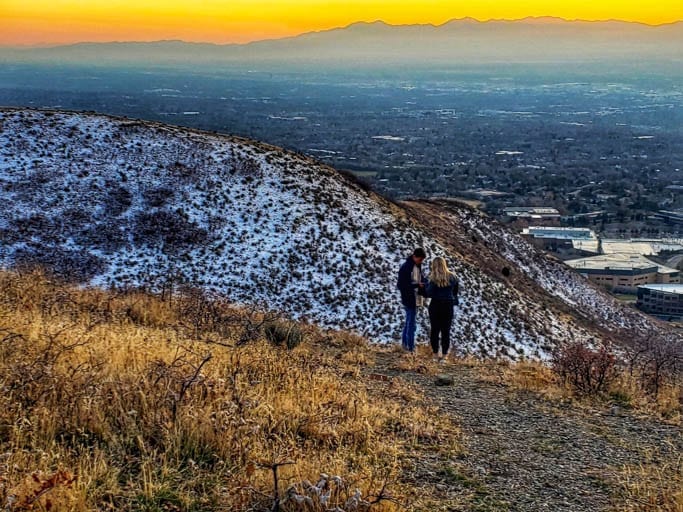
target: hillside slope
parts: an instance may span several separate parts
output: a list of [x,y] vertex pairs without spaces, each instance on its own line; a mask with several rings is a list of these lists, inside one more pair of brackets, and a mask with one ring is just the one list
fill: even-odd
[[[141,286],[157,289],[184,283],[204,288],[242,303],[254,303],[329,327],[352,329],[375,340],[388,341],[400,334],[402,313],[395,289],[395,273],[406,254],[416,245],[424,246],[432,256],[445,255],[457,270],[463,289],[453,333],[460,349],[485,355],[546,356],[554,346],[573,340],[607,339],[606,332],[627,328],[633,335],[666,327],[620,305],[558,264],[548,268],[547,259],[512,234],[500,230],[492,221],[467,210],[455,211],[462,220],[445,231],[443,222],[435,224],[360,187],[332,169],[303,157],[255,142],[152,123],[78,113],[5,109],[0,112],[0,198],[5,206],[0,212],[0,266],[42,265],[69,280],[103,286]],[[482,244],[468,242],[470,235],[458,235],[465,225],[495,246],[497,255],[528,273],[536,291],[481,267]]]
[[[294,349],[272,345],[260,332],[249,331],[246,343],[238,343],[253,317],[250,312],[215,303],[217,315],[207,322],[199,302],[192,300],[165,301],[139,292],[119,293],[60,285],[37,272],[22,275],[0,271],[0,509],[4,512],[25,512],[30,510],[83,512],[96,510],[135,511],[236,512],[273,510],[275,481],[269,464],[289,460],[279,471],[282,511],[311,511],[313,507],[296,505],[301,496],[313,496],[309,481],[318,482],[322,471],[332,477],[325,510],[341,505],[346,512],[367,511],[359,501],[376,497],[388,475],[403,473],[403,458],[438,451],[454,458],[460,451],[458,427],[432,404],[399,380],[377,382],[360,372],[372,364],[373,352],[363,339],[342,332],[329,335],[314,327],[292,325],[305,339]],[[412,497],[411,485],[391,482],[391,495],[405,501]],[[378,512],[406,510],[390,502],[371,507]],[[425,501],[439,500],[432,491],[421,497]]]

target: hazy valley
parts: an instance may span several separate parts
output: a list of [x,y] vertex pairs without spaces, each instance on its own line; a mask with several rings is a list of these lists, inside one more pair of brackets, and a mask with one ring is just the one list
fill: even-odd
[[[342,29],[241,46],[202,45],[178,42],[87,44],[40,49],[0,49],[0,104],[83,110],[147,119],[243,136],[281,146],[358,174],[379,192],[390,197],[464,196],[481,201],[494,216],[505,206],[529,204],[556,206],[565,216],[601,210],[620,221],[607,228],[614,233],[627,227],[636,236],[680,236],[680,226],[661,223],[651,217],[660,209],[675,210],[683,207],[680,191],[666,187],[680,185],[682,162],[683,91],[681,87],[681,23],[656,28],[624,23],[578,23],[534,19],[524,21],[477,23],[462,19],[440,27],[358,24]],[[433,58],[418,63],[414,56],[427,46]],[[443,47],[444,57],[437,59],[438,49]],[[391,47],[393,58],[382,52]]]

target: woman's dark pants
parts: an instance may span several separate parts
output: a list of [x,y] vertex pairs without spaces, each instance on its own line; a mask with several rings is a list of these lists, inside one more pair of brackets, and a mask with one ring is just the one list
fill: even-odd
[[450,347],[450,333],[453,317],[453,310],[454,306],[452,301],[432,300],[429,306],[429,314],[431,326],[430,339],[432,349],[434,354],[438,354],[439,350],[439,337],[441,342],[442,356],[447,355]]

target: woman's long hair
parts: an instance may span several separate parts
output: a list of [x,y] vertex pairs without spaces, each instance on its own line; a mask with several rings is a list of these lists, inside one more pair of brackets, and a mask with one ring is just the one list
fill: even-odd
[[450,271],[444,258],[440,257],[436,257],[431,263],[429,280],[437,286],[440,287],[445,287],[449,285],[451,280],[455,275]]

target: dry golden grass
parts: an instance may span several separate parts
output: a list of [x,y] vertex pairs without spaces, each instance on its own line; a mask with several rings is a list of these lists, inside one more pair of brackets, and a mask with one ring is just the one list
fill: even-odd
[[662,385],[656,398],[644,391],[637,375],[633,375],[626,371],[619,371],[607,394],[599,397],[588,397],[577,395],[569,386],[562,382],[548,365],[538,361],[524,361],[515,363],[505,362],[490,363],[482,362],[477,363],[482,379],[515,389],[534,392],[550,400],[567,400],[592,406],[609,405],[619,405],[640,413],[652,415],[667,423],[680,425],[682,418],[683,390],[680,383],[667,382]]
[[435,375],[439,372],[437,364],[433,362],[433,358],[431,348],[426,345],[422,344],[416,346],[416,353],[408,353],[403,348],[398,345],[394,345],[391,349],[400,355],[399,359],[392,366],[393,370],[414,372],[429,375]]
[[624,503],[619,509],[625,512],[683,512],[683,456],[679,455],[675,459],[663,462],[659,461],[655,463],[647,461],[637,466],[625,468],[621,476],[621,481],[624,492]]
[[621,372],[610,390],[610,397],[612,401],[631,408],[636,411],[655,416],[668,423],[681,426],[683,418],[683,387],[680,383],[666,382],[662,384],[655,399],[650,395],[643,392],[638,377],[627,372]]
[[574,399],[574,395],[570,389],[562,384],[549,366],[537,361],[524,361],[511,363],[507,361],[487,362],[473,362],[471,366],[477,369],[481,379],[499,385],[503,385],[515,390],[530,391],[538,394],[550,400]]
[[[279,468],[279,493],[302,491],[306,481],[317,482],[320,474],[339,475],[344,482],[331,492],[330,505],[343,505],[358,488],[366,499],[377,501],[372,510],[395,510],[409,491],[396,481],[405,453],[416,450],[458,450],[458,430],[401,381],[378,382],[366,380],[362,367],[372,364],[372,353],[362,339],[347,333],[327,333],[303,326],[306,341],[293,350],[271,346],[252,327],[258,317],[213,304],[213,317],[230,317],[230,322],[218,325],[196,298],[178,299],[171,304],[141,293],[114,294],[98,290],[79,290],[59,285],[37,273],[21,275],[0,271],[0,506],[10,510],[260,510],[272,508],[274,491],[272,465],[293,462]],[[291,500],[281,505],[283,510],[322,510],[317,504],[308,508]]]

